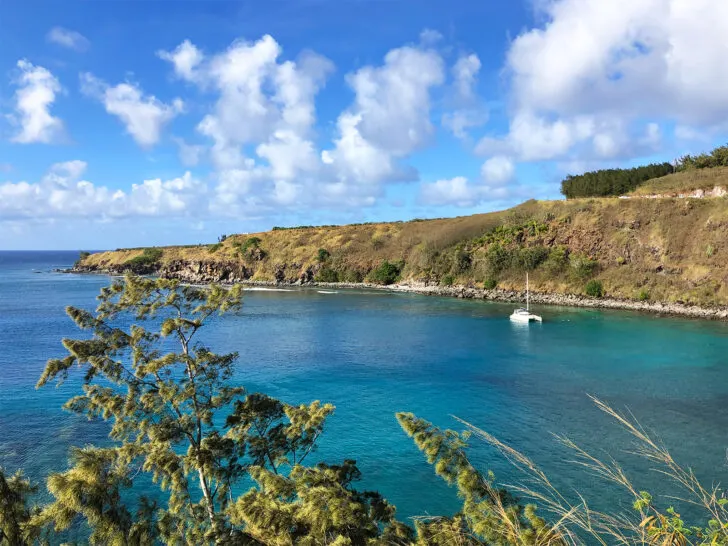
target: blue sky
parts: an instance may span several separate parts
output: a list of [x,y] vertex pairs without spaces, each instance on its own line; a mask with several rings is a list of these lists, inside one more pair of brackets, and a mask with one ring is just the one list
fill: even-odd
[[7,0],[0,9],[0,249],[93,248],[210,242],[222,233],[259,231],[278,225],[323,224],[463,215],[503,208],[530,198],[559,198],[559,182],[566,174],[673,158],[724,143],[728,125],[728,79],[723,62],[728,56],[728,3],[718,0],[602,0],[416,1],[394,0],[159,1],[49,2]]

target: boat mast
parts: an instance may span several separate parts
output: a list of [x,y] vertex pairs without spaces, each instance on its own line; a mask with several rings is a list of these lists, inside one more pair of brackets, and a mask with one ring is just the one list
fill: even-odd
[[527,276],[526,280],[526,284],[527,294],[526,293],[527,305],[526,310],[529,311],[529,284],[528,273],[525,275]]

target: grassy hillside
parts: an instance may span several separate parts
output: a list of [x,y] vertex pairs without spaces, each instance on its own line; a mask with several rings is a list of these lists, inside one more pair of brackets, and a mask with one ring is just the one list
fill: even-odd
[[[154,271],[173,276],[182,268],[190,271],[235,269],[251,280],[294,282],[300,280],[355,282],[426,281],[432,284],[453,284],[522,289],[526,270],[530,272],[532,290],[563,293],[584,293],[591,281],[597,281],[604,296],[645,300],[693,303],[703,305],[728,304],[727,274],[728,260],[728,199],[622,199],[611,198],[542,202],[530,201],[507,211],[449,219],[315,228],[281,229],[263,233],[232,236],[220,244],[188,247],[169,247],[158,250],[131,249],[94,254],[82,260],[81,265],[90,269]],[[723,175],[717,170],[710,181]],[[589,290],[599,293],[594,282]]]
[[647,181],[629,195],[676,194],[682,192],[688,192],[700,189],[709,190],[717,186],[728,188],[728,167],[718,167],[706,169],[690,169]]

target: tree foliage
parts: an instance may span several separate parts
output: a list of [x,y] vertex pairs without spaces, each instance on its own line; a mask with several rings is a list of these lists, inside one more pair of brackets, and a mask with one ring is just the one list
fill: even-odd
[[681,158],[679,162],[679,169],[684,170],[708,168],[721,167],[728,167],[728,145],[724,145],[716,148],[709,153],[704,153],[697,155],[686,155]]
[[[72,306],[66,310],[79,328],[91,332],[91,338],[62,340],[69,356],[49,361],[37,385],[63,381],[74,368],[80,368],[84,378],[83,391],[64,405],[71,412],[110,422],[112,446],[101,448],[90,446],[73,450],[69,470],[51,475],[46,483],[54,500],[20,526],[27,536],[45,529],[61,532],[82,521],[89,527],[91,544],[290,544],[293,536],[296,543],[365,544],[364,540],[406,528],[394,520],[395,509],[374,492],[358,492],[352,485],[360,475],[353,460],[337,466],[302,467],[315,445],[334,406],[317,402],[293,406],[259,393],[246,393],[242,387],[229,385],[237,353],[217,355],[198,341],[198,334],[214,315],[238,311],[242,304],[242,287],[202,289],[180,285],[177,281],[129,276],[102,290],[95,314]],[[146,474],[161,488],[157,498],[134,497],[134,481]],[[252,479],[258,486],[238,498],[235,492]],[[163,352],[174,341],[176,351]],[[132,319],[138,323],[124,328]]]
[[473,466],[466,455],[468,433],[460,434],[450,430],[442,431],[428,422],[410,413],[398,413],[397,418],[404,431],[410,436],[440,477],[450,485],[455,486],[463,502],[461,511],[451,517],[436,517],[418,520],[416,526],[417,544],[424,545],[540,545],[560,546],[566,544],[559,532],[536,514],[535,506],[525,506],[506,490],[496,486],[492,473],[484,475]]
[[562,181],[561,192],[566,198],[618,196],[633,191],[641,184],[651,179],[662,177],[674,172],[674,167],[668,162],[659,164],[653,164],[627,169],[607,169],[589,172],[579,175],[569,175]]

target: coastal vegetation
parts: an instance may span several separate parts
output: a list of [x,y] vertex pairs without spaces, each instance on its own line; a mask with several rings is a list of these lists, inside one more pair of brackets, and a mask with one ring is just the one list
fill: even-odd
[[672,174],[676,169],[669,163],[661,163],[627,169],[608,169],[589,172],[579,175],[566,177],[561,183],[561,193],[567,198],[592,197],[603,197],[624,195],[636,189],[646,181]]
[[[606,297],[640,301],[639,292],[649,292],[651,301],[709,306],[728,304],[728,288],[719,273],[728,266],[728,240],[724,226],[728,225],[728,200],[721,198],[704,199],[578,199],[562,201],[529,201],[506,211],[455,218],[367,225],[287,229],[249,235],[231,235],[212,249],[208,246],[121,250],[90,254],[77,264],[83,271],[109,271],[120,274],[129,269],[138,273],[154,272],[162,276],[194,282],[231,282],[244,280],[288,283],[327,282],[418,283],[425,285],[484,286],[486,281],[500,290],[522,290],[528,270],[533,293],[584,294],[585,285],[593,278],[600,280]],[[680,176],[712,169],[674,174]]]
[[680,166],[681,170],[700,169],[723,167],[728,167],[728,145],[725,146],[717,147],[710,152],[697,155],[689,155],[683,156],[680,160]]
[[[199,339],[214,316],[242,311],[241,286],[194,288],[172,280],[128,276],[102,289],[95,312],[69,307],[67,313],[84,334],[78,339],[63,339],[67,356],[49,360],[38,382],[39,388],[81,378],[83,387],[65,403],[65,410],[109,424],[109,441],[102,446],[88,445],[71,449],[68,469],[48,475],[45,485],[49,497],[39,496],[40,488],[19,472],[0,471],[0,545],[59,544],[71,528],[93,545],[201,544],[382,546],[387,545],[488,545],[545,546],[604,544],[685,546],[728,544],[728,511],[721,487],[705,488],[689,469],[685,469],[629,415],[621,414],[595,398],[594,403],[634,439],[637,451],[675,485],[677,497],[700,509],[689,522],[674,509],[675,496],[663,501],[636,487],[616,460],[596,458],[566,438],[558,438],[585,472],[602,479],[609,490],[621,489],[627,503],[604,511],[593,508],[582,494],[563,494],[533,460],[474,425],[460,421],[464,431],[444,430],[409,412],[393,415],[439,477],[458,491],[461,505],[454,514],[429,514],[405,523],[397,518],[396,508],[379,493],[355,487],[361,476],[354,460],[310,463],[334,406],[316,401],[295,406],[231,383],[231,371],[239,355],[215,353]],[[484,442],[513,464],[511,486],[505,488],[493,473],[472,464],[468,448],[473,440]],[[156,484],[157,492],[150,497],[139,496],[134,489],[140,481]]]
[[162,249],[152,247],[152,248],[144,248],[141,254],[127,260],[124,263],[125,268],[135,273],[147,273],[152,272],[159,262],[163,255]]
[[[603,169],[574,176],[569,174],[561,183],[561,192],[566,198],[622,196],[640,189],[640,193],[649,193],[649,189],[659,187],[670,190],[702,189],[702,184],[697,186],[694,182],[700,179],[715,181],[715,174],[725,174],[724,170],[705,176],[696,176],[693,171],[719,169],[728,167],[728,146],[720,146],[710,152],[697,155],[686,155],[677,160],[674,165],[670,163],[653,164],[626,169]],[[694,175],[668,178],[672,173],[690,173]],[[646,183],[658,180],[656,185]]]

